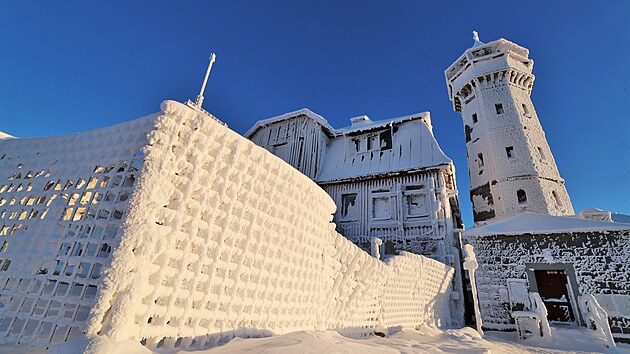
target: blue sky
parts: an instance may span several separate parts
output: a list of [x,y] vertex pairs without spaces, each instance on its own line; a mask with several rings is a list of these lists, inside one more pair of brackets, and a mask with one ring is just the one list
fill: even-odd
[[630,78],[630,1],[543,1],[539,2],[493,1],[340,1],[171,1],[83,1],[45,2],[0,0],[0,130],[21,137],[67,134],[107,126],[158,111],[161,100],[170,99],[184,101],[197,95],[211,50],[218,54],[205,95],[204,107],[238,132],[243,133],[257,120],[307,107],[328,119],[335,128],[348,125],[350,117],[367,113],[374,121],[429,110],[432,116],[434,132],[443,150],[455,161],[465,225],[472,226],[463,130],[460,115],[453,111],[447,95],[443,72],[472,42],[471,31],[476,29],[484,42],[503,37],[530,49],[536,77],[532,98],[576,211],[592,206],[630,215],[630,92],[626,87]]

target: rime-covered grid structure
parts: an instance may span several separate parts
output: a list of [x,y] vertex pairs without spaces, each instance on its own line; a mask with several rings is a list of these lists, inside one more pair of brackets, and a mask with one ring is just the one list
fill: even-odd
[[146,134],[154,124],[154,117],[146,117],[108,128],[69,136],[35,139],[0,139],[0,237],[2,262],[0,268],[0,333],[3,341],[18,341],[36,343],[63,342],[70,336],[82,334],[95,303],[103,272],[110,264],[112,251],[120,242],[122,221],[126,216],[130,196],[142,162],[142,150],[147,142]]
[[109,128],[66,137],[0,140],[2,189],[2,262],[0,270],[0,341],[53,345],[81,335],[138,340],[152,349],[166,350],[213,345],[235,337],[258,337],[304,329],[336,329],[347,336],[360,337],[401,326],[411,327],[426,323],[439,325],[448,321],[448,301],[453,268],[425,257],[404,253],[382,262],[368,255],[336,232],[330,220],[335,207],[331,198],[312,181],[270,153],[248,141],[204,113],[173,101],[164,101],[161,113]]

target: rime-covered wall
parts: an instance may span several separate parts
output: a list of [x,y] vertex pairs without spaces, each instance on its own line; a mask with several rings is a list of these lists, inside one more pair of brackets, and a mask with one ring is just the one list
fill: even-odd
[[496,235],[473,237],[464,235],[466,241],[474,246],[479,267],[477,271],[477,284],[480,308],[484,327],[491,329],[503,329],[514,328],[509,299],[508,279],[524,279],[528,287],[532,287],[532,274],[527,274],[528,268],[532,268],[539,264],[551,269],[555,267],[569,269],[569,281],[574,273],[578,289],[573,289],[577,295],[594,294],[610,314],[611,328],[615,337],[630,339],[627,334],[630,330],[630,230],[611,230],[598,232],[575,232],[539,234],[507,235]]
[[0,299],[0,341],[41,344],[58,343],[83,333],[103,280],[103,271],[111,263],[111,253],[118,245],[121,236],[120,227],[127,213],[129,200],[142,163],[142,149],[147,143],[147,133],[154,126],[155,116],[149,116],[126,123],[80,134],[49,138],[0,140]]
[[215,344],[236,337],[257,337],[303,329],[334,329],[353,338],[398,326],[411,327],[427,323],[438,325],[449,322],[448,300],[453,269],[435,260],[406,253],[383,262],[368,255],[338,233],[331,221],[335,206],[329,196],[312,181],[275,156],[232,131],[208,115],[173,101],[164,101],[161,113],[111,127],[81,134],[53,138],[0,140],[0,305],[0,342],[18,342],[49,346],[84,335],[137,340],[154,349],[165,350]]
[[89,329],[89,334],[102,334],[118,339],[128,338],[144,341],[150,348],[201,346],[238,336],[260,336],[303,329],[336,329],[349,336],[360,337],[389,326],[400,325],[410,326],[448,321],[446,301],[453,269],[434,260],[408,254],[395,257],[384,263],[371,257],[336,232],[330,220],[335,207],[328,195],[309,179],[278,158],[204,115],[174,101],[167,101],[146,149],[145,163],[125,226],[121,246],[116,252]]

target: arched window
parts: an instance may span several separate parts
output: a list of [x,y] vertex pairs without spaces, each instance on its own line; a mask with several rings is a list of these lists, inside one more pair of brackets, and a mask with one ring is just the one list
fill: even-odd
[[519,204],[522,204],[527,202],[527,197],[525,191],[521,189],[520,189],[518,190],[517,191],[517,199]]

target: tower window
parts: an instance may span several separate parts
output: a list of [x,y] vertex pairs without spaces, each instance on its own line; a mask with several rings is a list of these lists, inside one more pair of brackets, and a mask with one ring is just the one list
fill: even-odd
[[476,113],[472,115],[472,119],[473,123],[477,123],[478,122],[478,118]]
[[552,194],[555,200],[555,202],[558,207],[562,207],[562,203],[559,197],[559,196],[556,191],[552,191]]
[[531,115],[529,114],[529,110],[527,105],[523,103],[522,106],[523,110],[523,114],[526,116],[527,116]]
[[478,153],[478,161],[479,167],[483,167],[484,165],[483,155],[482,153]]
[[513,146],[509,146],[505,148],[506,150],[507,159],[508,158],[514,158],[514,150]]
[[527,197],[525,191],[521,189],[520,189],[518,190],[517,191],[517,199],[519,204],[523,204],[527,202]]
[[538,153],[540,157],[540,159],[544,161],[545,159],[546,161],[546,157],[541,147],[537,147]]
[[497,114],[503,114],[504,112],[504,111],[503,107],[501,103],[497,103],[499,104],[495,104],[495,109]]

